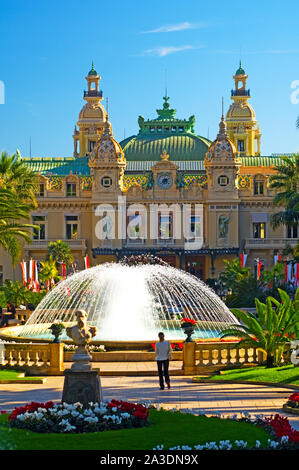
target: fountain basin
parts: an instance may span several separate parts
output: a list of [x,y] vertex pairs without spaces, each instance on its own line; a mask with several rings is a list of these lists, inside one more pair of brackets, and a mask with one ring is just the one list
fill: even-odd
[[[195,330],[192,336],[194,340],[205,340],[218,337],[222,331],[238,321],[218,296],[207,286],[195,276],[170,266],[154,265],[144,265],[130,266],[119,263],[105,263],[72,275],[55,286],[44,298],[24,325],[5,329],[0,332],[2,336],[8,335],[13,341],[45,342],[54,341],[49,328],[56,321],[68,326],[73,326],[77,309],[86,310],[88,325],[97,327],[98,332],[91,344],[105,345],[107,349],[122,350],[148,349],[152,343],[158,341],[158,332],[163,331],[167,340],[182,342],[187,338],[181,326],[181,320],[189,319],[195,321]],[[59,339],[68,344],[70,341],[64,332]]]

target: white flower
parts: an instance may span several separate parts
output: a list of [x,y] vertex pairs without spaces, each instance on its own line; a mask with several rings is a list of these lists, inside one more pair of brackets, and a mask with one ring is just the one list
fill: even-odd
[[258,440],[256,440],[256,442],[255,446],[258,448],[260,448],[261,444],[262,443]]
[[69,422],[68,420],[64,419],[59,423],[60,425],[60,426],[64,427],[64,431],[66,432],[71,431],[77,428],[74,427],[76,426],[72,426]]
[[157,445],[157,446],[152,449],[154,450],[163,450],[164,448],[164,444],[160,445]]
[[216,442],[209,442],[211,443],[206,443],[205,446],[206,449],[209,450],[218,450],[218,446],[217,446]]
[[289,440],[289,437],[285,435],[281,437],[281,443],[283,444],[287,444]]
[[92,423],[96,423],[98,422],[98,418],[96,417],[85,417],[84,420],[91,424]]
[[246,448],[247,446],[247,442],[246,442],[242,440],[235,440],[235,443],[238,448]]
[[275,449],[279,444],[279,442],[270,440],[271,439],[268,439],[268,443],[269,447]]
[[225,440],[224,442],[224,440],[219,442],[219,449],[222,450],[231,450],[232,446],[232,445],[229,440]]
[[83,415],[85,416],[89,416],[93,417],[94,416],[94,412],[90,409],[86,409],[85,411],[84,409]]
[[194,448],[196,450],[203,450],[204,448],[204,446],[202,445],[195,445]]

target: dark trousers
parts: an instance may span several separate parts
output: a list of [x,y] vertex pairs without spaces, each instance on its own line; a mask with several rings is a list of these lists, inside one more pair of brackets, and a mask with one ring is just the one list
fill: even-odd
[[1,319],[0,324],[2,326],[9,326],[8,324],[8,320],[12,318],[14,318],[14,316],[13,315],[3,314]]
[[160,386],[162,388],[164,388],[164,385],[163,374],[165,378],[165,382],[168,383],[170,382],[168,370],[169,368],[169,360],[158,360],[157,363],[159,376]]

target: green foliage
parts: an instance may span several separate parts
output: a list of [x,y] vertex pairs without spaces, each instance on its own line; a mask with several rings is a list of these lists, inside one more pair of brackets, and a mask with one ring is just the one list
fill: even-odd
[[274,229],[282,225],[287,225],[297,223],[299,222],[299,153],[293,155],[293,159],[287,156],[281,156],[282,163],[276,166],[275,169],[277,173],[270,183],[270,187],[278,191],[273,201],[274,206],[284,206],[284,210],[283,210],[271,215],[271,224]]
[[4,293],[6,301],[10,302],[14,305],[16,306],[20,306],[22,304],[26,304],[28,292],[27,288],[22,285],[18,280],[14,282],[10,280],[6,280],[0,290]]
[[45,283],[54,279],[54,281],[58,281],[61,279],[61,275],[60,277],[59,274],[57,266],[56,261],[54,260],[52,255],[50,255],[48,260],[40,263],[42,267],[40,272],[39,275],[41,282]]
[[254,316],[239,309],[232,309],[233,313],[241,323],[240,325],[234,325],[222,332],[221,338],[232,336],[240,338],[239,346],[255,347],[263,350],[267,356],[267,367],[271,367],[275,364],[279,364],[284,350],[285,344],[298,334],[299,308],[299,288],[297,291],[293,303],[285,291],[278,289],[281,302],[272,297],[267,297],[266,302],[263,303],[256,299],[256,315]]
[[10,302],[17,307],[22,304],[27,306],[30,303],[36,307],[45,295],[45,292],[38,292],[28,291],[27,287],[25,287],[18,281],[14,282],[10,280],[6,280],[0,290],[0,304],[2,307],[6,307],[7,302]]
[[10,255],[12,259],[13,265],[15,265],[20,256],[21,250],[20,242],[23,240],[29,243],[31,239],[33,225],[26,223],[30,218],[31,211],[36,207],[35,193],[37,188],[37,177],[21,159],[19,151],[10,156],[6,152],[2,152],[0,159],[0,244]]
[[74,260],[74,258],[71,252],[71,250],[67,242],[61,240],[57,240],[57,241],[50,242],[48,246],[48,254],[47,259],[50,259],[50,256],[52,256],[52,259],[56,261],[58,263],[65,263],[67,267],[68,266],[72,264]]
[[235,259],[230,262],[228,260],[224,260],[225,270],[220,274],[219,279],[224,288],[229,292],[225,300],[226,305],[230,307],[246,307],[250,308],[255,306],[255,298],[264,299],[265,295],[260,282],[254,278],[249,268],[242,268],[238,259]]

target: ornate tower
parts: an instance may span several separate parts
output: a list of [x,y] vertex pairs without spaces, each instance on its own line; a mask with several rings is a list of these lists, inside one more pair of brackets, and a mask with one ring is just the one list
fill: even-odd
[[90,171],[93,178],[93,199],[108,200],[116,199],[121,193],[123,185],[123,177],[126,165],[126,160],[122,149],[119,143],[114,139],[111,126],[107,116],[104,126],[104,131],[101,138],[96,144],[92,152],[89,162]]
[[86,103],[81,110],[79,114],[79,119],[77,123],[79,129],[75,126],[73,137],[74,143],[74,157],[80,156],[81,157],[90,156],[96,143],[103,133],[107,114],[101,102],[103,98],[101,89],[99,91],[99,83],[101,79],[94,68],[94,64],[92,62],[92,67],[86,78],[88,89],[84,93],[84,99]]
[[207,203],[209,208],[207,214],[207,237],[210,247],[238,247],[239,243],[238,236],[238,212],[239,196],[237,184],[237,179],[240,167],[242,164],[238,156],[236,148],[232,140],[228,137],[223,114],[219,126],[219,132],[216,139],[210,146],[205,158],[204,163],[208,178],[208,196]]
[[233,78],[235,82],[235,89],[231,91],[231,98],[233,102],[229,108],[226,117],[226,123],[228,136],[234,143],[240,156],[256,156],[260,155],[260,148],[261,136],[260,129],[255,116],[254,110],[248,102],[250,98],[250,90],[246,88],[246,82],[248,77],[241,65],[241,60],[240,65]]

